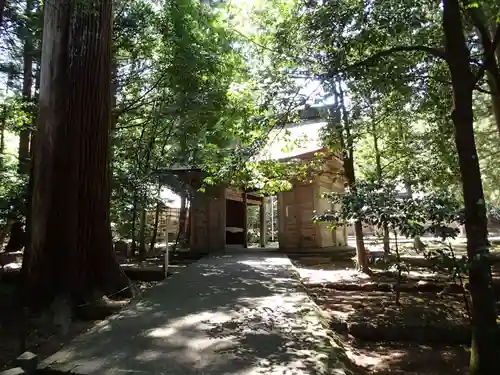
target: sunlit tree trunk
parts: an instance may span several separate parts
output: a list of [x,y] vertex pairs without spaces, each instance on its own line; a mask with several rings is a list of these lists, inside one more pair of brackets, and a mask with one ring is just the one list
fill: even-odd
[[162,206],[161,197],[161,183],[158,183],[157,194],[156,199],[157,199],[153,229],[150,245],[150,252],[153,253],[154,251],[157,236],[158,232],[160,215]]
[[[373,142],[375,154],[376,174],[378,182],[382,183],[383,179],[382,170],[381,157],[381,153],[379,148],[378,137],[378,131],[376,123],[376,119],[372,108],[371,118],[372,132]],[[390,253],[390,244],[389,229],[387,223],[384,222],[383,227],[383,247],[385,255]]]
[[[344,101],[344,94],[340,83],[337,84],[336,97],[340,110],[340,120],[342,125],[339,133],[343,155],[344,172],[348,186],[352,189],[356,189],[356,185],[354,165],[354,157],[353,140],[351,132],[348,113]],[[354,229],[356,241],[356,265],[358,269],[366,273],[370,272],[368,264],[368,260],[364,243],[362,223],[359,219],[354,222]]]

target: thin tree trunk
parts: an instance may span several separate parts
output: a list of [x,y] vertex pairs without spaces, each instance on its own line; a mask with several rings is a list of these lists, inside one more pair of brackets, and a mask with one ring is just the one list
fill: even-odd
[[139,226],[140,224],[139,231],[139,257],[140,259],[144,259],[146,254],[146,228],[147,222],[146,224],[147,212],[145,207],[144,207],[146,203],[144,201],[144,205],[141,209],[141,212]]
[[5,106],[3,109],[2,107],[2,111],[0,114],[0,172],[4,171],[3,170],[3,162],[5,147],[5,137],[6,117],[6,111]]
[[489,262],[489,250],[488,246],[486,210],[474,134],[473,121],[473,103],[472,94],[475,78],[471,71],[470,64],[470,54],[464,34],[459,0],[443,0],[443,25],[448,65],[451,72],[454,105],[452,117],[455,128],[455,137],[462,180],[465,210],[465,222],[467,238],[467,254],[471,263],[469,269],[469,281],[472,304],[472,336],[470,369],[471,375],[488,375],[500,373],[498,330],[496,320],[495,299],[492,284],[491,268]]
[[[23,65],[23,79],[22,96],[25,109],[26,111],[30,108],[32,96],[33,76],[33,36],[32,31],[26,24],[30,19],[34,5],[34,0],[27,0],[26,3],[25,15],[26,19],[24,28]],[[19,136],[18,161],[19,159],[19,173],[25,175],[29,174],[30,170],[30,149],[31,123],[24,123]]]
[[[422,251],[424,250],[426,246],[422,241],[419,235],[415,235],[413,238],[413,245],[414,249],[418,251]],[[413,198],[413,191],[411,183],[407,175],[405,178],[405,188],[408,198],[411,199]]]
[[0,37],[2,33],[3,23],[3,18],[5,9],[6,1],[4,0],[0,0]]
[[[493,113],[498,132],[500,136],[500,58],[500,44],[494,45],[497,31],[497,26],[490,27],[489,23],[481,4],[478,6],[467,6],[468,13],[472,20],[475,27],[483,48],[483,61],[486,71],[486,79],[489,89]],[[465,0],[461,0],[466,6],[470,5],[469,1]]]
[[184,248],[186,244],[187,240],[187,225],[186,227],[187,221],[187,196],[186,191],[183,190],[181,193],[181,205],[179,215],[179,233],[181,248]]
[[117,74],[118,66],[116,60],[115,52],[113,48],[112,64],[111,77],[111,107],[112,111],[110,131],[109,138],[110,138],[109,155],[109,171],[110,185],[112,192],[115,186],[115,181],[113,178],[113,163],[115,143],[115,138],[116,126],[118,118],[116,109],[117,97],[116,98],[118,87],[117,78]]
[[[340,134],[341,146],[343,154],[343,162],[346,181],[349,187],[354,190],[356,189],[355,182],[354,160],[353,147],[353,141],[350,129],[348,114],[345,107],[343,91],[340,82],[337,86],[337,99],[341,113],[342,130],[338,133]],[[362,223],[360,220],[356,220],[354,224],[354,229],[356,241],[356,252],[357,260],[356,265],[358,269],[365,273],[369,273],[368,260],[364,243]]]
[[82,302],[94,301],[94,297],[126,290],[132,295],[128,280],[118,265],[113,249],[109,213],[110,198],[109,169],[109,136],[111,112],[110,84],[111,64],[112,0],[98,0],[90,3],[78,3],[59,0],[47,0],[44,7],[44,21],[41,81],[40,86],[40,109],[35,147],[30,255],[24,265],[28,290],[45,304],[55,301],[63,301],[56,306],[67,305],[74,306]]
[[157,197],[157,202],[155,212],[155,216],[153,229],[150,246],[150,253],[153,253],[155,246],[158,231],[160,214],[161,212],[162,203],[160,199],[161,197],[161,183],[158,184]]
[[131,255],[134,256],[137,250],[137,246],[136,227],[137,218],[138,206],[138,195],[136,190],[134,189],[133,201],[132,216],[131,241]]
[[192,221],[191,219],[193,214],[192,203],[192,196],[190,196],[190,202],[188,210],[188,215],[186,229],[186,243],[189,248],[191,245],[191,237],[192,225]]
[[[375,116],[372,108],[372,114],[371,118],[372,130],[373,141],[375,154],[376,170],[376,174],[378,182],[381,183],[383,178],[382,174],[381,155],[378,142],[378,129],[377,129]],[[384,222],[383,227],[383,250],[386,255],[390,253],[390,242],[389,229],[387,223]]]

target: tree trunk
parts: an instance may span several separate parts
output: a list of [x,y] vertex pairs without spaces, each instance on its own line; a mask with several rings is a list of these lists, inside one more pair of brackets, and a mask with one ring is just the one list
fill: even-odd
[[146,226],[147,212],[145,207],[142,207],[141,212],[140,218],[139,237],[139,257],[140,259],[144,259],[146,254]]
[[150,245],[150,252],[153,253],[154,251],[157,236],[159,224],[159,220],[161,211],[162,203],[160,199],[161,197],[161,185],[159,182],[158,186],[157,195],[157,202],[155,212],[155,216],[153,230]]
[[186,229],[186,243],[188,247],[191,245],[191,237],[192,225],[192,221],[191,219],[193,214],[192,203],[192,196],[190,196],[190,204],[188,210],[188,215]]
[[472,94],[475,78],[471,72],[469,51],[464,34],[459,0],[443,0],[443,25],[448,65],[451,72],[454,105],[452,116],[455,129],[455,137],[462,180],[465,210],[465,223],[467,239],[467,254],[470,261],[469,272],[469,281],[472,304],[472,337],[470,371],[472,375],[487,375],[500,373],[498,334],[498,329],[496,321],[495,300],[492,285],[491,269],[488,258],[489,252],[487,236],[487,226],[486,211],[473,127],[473,106]]
[[1,37],[1,33],[3,25],[3,17],[5,9],[6,1],[7,0],[0,0],[0,35]]
[[[354,190],[356,189],[355,182],[354,159],[352,133],[351,135],[349,120],[347,111],[345,107],[343,91],[340,82],[337,86],[337,90],[336,94],[341,113],[341,118],[342,128],[339,133],[343,155],[343,162],[346,181],[349,187]],[[356,255],[357,259],[356,263],[356,267],[363,272],[369,273],[368,260],[365,247],[363,235],[362,222],[358,220],[354,222],[354,227],[356,242]]]
[[133,201],[132,213],[132,217],[131,222],[132,220],[131,237],[131,255],[134,256],[136,252],[137,248],[136,225],[137,220],[138,204],[138,195],[136,190],[134,190]]
[[[419,235],[415,235],[413,238],[413,245],[414,249],[420,252],[424,250],[425,250],[426,246],[422,241]],[[404,181],[406,193],[408,198],[411,199],[413,198],[413,190],[411,180],[410,178],[407,174],[405,177],[405,181]]]
[[[23,78],[22,95],[24,107],[27,112],[31,111],[32,88],[33,84],[33,37],[32,30],[25,24],[23,36],[24,40],[23,53]],[[24,123],[19,135],[18,162],[19,160],[18,169],[20,174],[28,175],[30,171],[30,143],[31,129],[32,123]],[[31,16],[34,5],[34,0],[27,0],[25,12],[26,22],[27,23]]]
[[3,170],[3,162],[5,147],[5,137],[6,117],[6,111],[5,106],[3,109],[2,107],[2,111],[0,114],[0,172],[4,171]]
[[[371,120],[372,128],[372,133],[374,146],[376,167],[376,174],[378,182],[382,183],[383,176],[382,175],[381,154],[379,149],[378,140],[378,131],[374,114],[372,109],[372,116]],[[383,222],[383,250],[386,255],[390,253],[390,244],[389,229],[387,223]]]
[[186,247],[187,239],[187,225],[186,227],[187,221],[187,195],[185,191],[181,191],[181,205],[179,215],[179,239],[181,247],[181,248],[185,248]]
[[115,52],[113,48],[111,78],[111,111],[112,111],[110,128],[111,128],[109,136],[110,140],[109,153],[109,173],[111,192],[116,188],[116,182],[113,176],[113,164],[115,144],[116,126],[118,118],[116,109],[117,97],[118,84],[117,79],[117,74],[118,66],[116,60]]
[[73,307],[82,302],[94,301],[95,297],[126,290],[131,294],[129,281],[119,267],[113,250],[109,214],[110,197],[109,170],[109,136],[111,112],[110,84],[111,62],[112,0],[100,0],[89,3],[78,3],[59,0],[47,0],[44,7],[44,23],[38,125],[35,145],[30,250],[23,264],[25,270],[27,291],[43,305],[60,300]]
[[493,113],[498,132],[500,136],[500,69],[499,65],[500,61],[500,44],[494,45],[497,31],[495,24],[491,27],[487,17],[482,6],[471,6],[470,2],[466,0],[461,1],[467,6],[468,14],[472,20],[483,48],[483,62],[486,72],[486,78],[490,94]]

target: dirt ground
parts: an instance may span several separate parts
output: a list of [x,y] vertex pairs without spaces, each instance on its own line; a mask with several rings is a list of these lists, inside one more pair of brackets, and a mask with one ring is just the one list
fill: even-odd
[[[309,293],[322,309],[330,315],[332,329],[338,333],[349,357],[365,374],[388,375],[404,374],[421,375],[466,374],[469,357],[468,345],[470,335],[469,328],[469,316],[464,299],[463,288],[449,286],[449,281],[446,276],[422,267],[412,267],[410,273],[403,278],[399,306],[395,302],[395,274],[382,268],[374,269],[374,274],[370,276],[354,271],[351,261],[334,261],[327,257],[314,256],[303,257],[297,256],[292,259]],[[495,277],[499,276],[500,267],[495,265]]]

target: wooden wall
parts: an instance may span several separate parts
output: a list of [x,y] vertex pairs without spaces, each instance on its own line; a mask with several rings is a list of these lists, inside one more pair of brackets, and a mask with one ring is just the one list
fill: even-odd
[[220,250],[225,248],[226,205],[225,194],[225,188],[221,187],[210,187],[205,193],[196,192],[192,203],[191,230],[190,247],[192,251],[205,252]]
[[315,198],[314,200],[315,187],[315,183],[309,183],[299,184],[294,184],[292,191],[279,193],[278,198],[279,222],[279,240],[280,248],[311,248],[318,247],[317,238],[317,225],[313,223],[311,219],[315,208]]
[[320,198],[322,194],[334,191],[342,192],[344,188],[342,178],[339,173],[343,169],[340,161],[336,159],[331,159],[324,164],[322,173],[317,173],[315,177],[311,183],[294,183],[292,191],[278,193],[279,224],[278,222],[280,248],[286,249],[297,248],[323,248],[347,245],[346,227],[340,227],[332,231],[329,223],[313,223],[312,219],[315,210],[320,213],[331,208],[331,204],[327,198]]

